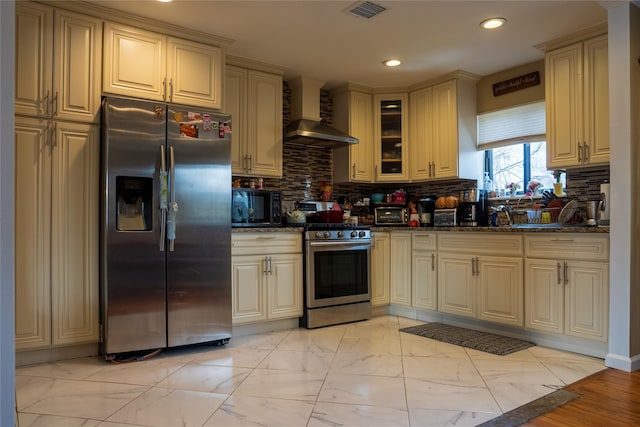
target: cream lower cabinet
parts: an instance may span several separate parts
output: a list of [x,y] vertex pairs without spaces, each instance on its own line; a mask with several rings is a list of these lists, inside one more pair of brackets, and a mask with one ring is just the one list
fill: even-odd
[[513,234],[444,232],[439,234],[438,241],[438,311],[516,326],[523,326],[524,319],[523,304],[523,275],[522,236]]
[[76,344],[97,343],[99,339],[98,244],[99,127],[95,125],[49,121],[31,118],[16,117],[15,128],[16,209],[15,250],[15,329],[17,350],[37,350]]
[[412,232],[412,254],[411,277],[411,304],[413,307],[426,309],[437,310],[437,254],[436,233],[418,232]]
[[525,305],[526,319],[525,324],[527,328],[607,342],[608,330],[609,284],[608,237],[584,236],[563,236],[562,237],[546,236],[525,236]]
[[119,24],[107,22],[104,26],[104,34],[103,92],[214,109],[222,109],[222,77],[223,51],[218,47],[194,42]]
[[390,234],[390,302],[393,304],[398,304],[410,306],[412,301],[411,290],[411,285],[412,239],[412,235],[410,231],[392,231]]
[[282,177],[283,152],[282,139],[282,76],[235,66],[227,65],[225,73],[225,112],[232,116],[232,126],[233,134],[231,160],[232,171],[233,175],[268,177]]
[[232,319],[234,325],[287,318],[294,318],[302,316],[303,280],[302,240],[299,233],[261,232],[257,233],[232,233]]
[[16,7],[16,54],[15,114],[94,123],[99,122],[100,96],[100,78],[102,54],[102,21],[98,19],[32,2],[17,2]]
[[390,302],[390,269],[391,265],[390,244],[390,232],[372,232],[371,262],[370,265],[371,300],[372,306],[388,305]]

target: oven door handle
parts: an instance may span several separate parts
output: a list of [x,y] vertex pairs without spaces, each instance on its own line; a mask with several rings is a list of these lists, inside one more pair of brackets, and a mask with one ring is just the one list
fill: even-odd
[[313,242],[315,241],[307,242],[309,246],[314,248],[329,247],[333,250],[339,247],[343,247],[347,249],[352,249],[356,247],[370,247],[371,245],[370,239],[366,241],[356,241],[347,243],[342,241],[329,241]]

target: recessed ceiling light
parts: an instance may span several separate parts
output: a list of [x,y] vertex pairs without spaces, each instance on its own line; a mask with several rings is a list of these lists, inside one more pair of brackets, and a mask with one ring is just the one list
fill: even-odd
[[391,67],[395,67],[400,65],[401,63],[401,61],[397,59],[390,59],[383,61],[383,63],[386,66]]
[[502,26],[506,23],[506,19],[505,18],[497,17],[493,17],[495,18],[490,18],[485,20],[480,23],[480,26],[485,29],[494,29],[498,28]]
[[173,1],[171,0],[159,0],[157,1],[167,3]]

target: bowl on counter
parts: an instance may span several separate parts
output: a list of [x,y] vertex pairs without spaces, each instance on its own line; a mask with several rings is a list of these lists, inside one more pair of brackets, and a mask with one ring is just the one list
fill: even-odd
[[383,193],[372,193],[370,197],[370,202],[373,203],[380,203],[384,200],[385,194]]

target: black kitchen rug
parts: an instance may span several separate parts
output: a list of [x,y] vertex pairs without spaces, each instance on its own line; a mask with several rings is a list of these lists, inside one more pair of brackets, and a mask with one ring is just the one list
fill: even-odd
[[489,353],[499,355],[507,355],[536,345],[527,341],[469,329],[438,323],[428,323],[422,325],[414,326],[400,329],[400,331],[417,335],[424,337]]
[[478,425],[477,427],[510,427],[519,426],[526,423],[559,407],[579,397],[579,394],[566,390],[560,389],[522,406],[514,409],[504,414],[493,419]]

